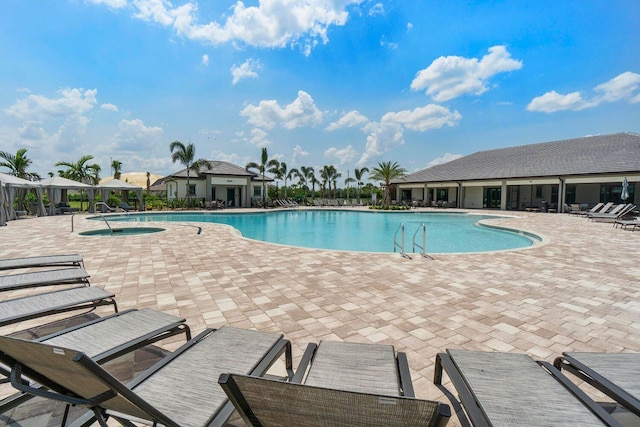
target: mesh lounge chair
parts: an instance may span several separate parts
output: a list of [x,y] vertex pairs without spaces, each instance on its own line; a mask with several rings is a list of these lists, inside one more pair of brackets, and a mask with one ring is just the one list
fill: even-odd
[[567,425],[586,426],[606,425],[619,426],[616,420],[548,362],[536,362],[527,355],[521,354],[456,350],[447,350],[447,353],[438,354],[436,360],[434,383],[441,384],[443,367],[457,391],[461,402],[469,419],[474,426],[504,426],[525,425],[530,427]]
[[135,207],[128,204],[129,203],[122,202],[118,204],[118,208],[119,208],[126,212],[133,211],[135,210]]
[[16,269],[23,268],[40,267],[63,266],[68,266],[83,267],[83,256],[76,254],[63,254],[59,255],[54,255],[30,257],[7,259],[0,260],[0,270]]
[[0,291],[4,291],[28,288],[33,287],[57,285],[70,284],[82,284],[89,285],[88,279],[90,276],[87,271],[81,268],[68,268],[66,269],[50,270],[0,276]]
[[640,417],[640,354],[634,353],[563,353],[563,356],[556,359],[553,364],[558,370],[565,369],[609,396]]
[[[124,425],[132,425],[128,420],[153,422],[168,426],[189,426],[220,425],[233,413],[233,406],[217,383],[218,378],[222,372],[234,372],[262,376],[285,352],[287,368],[291,376],[291,347],[289,341],[283,339],[282,335],[228,327],[215,330],[206,330],[138,376],[129,385],[124,385],[108,373],[86,354],[71,349],[7,337],[0,337],[0,356],[12,369],[12,384],[20,391],[91,409],[94,417],[104,426],[106,417],[111,417]],[[47,387],[51,391],[44,391],[19,381],[23,375]],[[91,418],[77,420],[76,425],[89,425]]]
[[632,227],[632,232],[633,230],[634,232],[636,227],[640,227],[640,221],[639,217],[634,219],[616,219],[614,222],[614,227],[618,227],[619,226],[623,228],[625,231],[628,227]]
[[[130,352],[169,337],[184,333],[187,340],[191,339],[190,328],[185,324],[185,320],[165,313],[148,309],[138,310],[132,309],[88,322],[39,338],[33,341],[55,346],[79,348],[97,363],[102,364]],[[0,400],[0,414],[30,399],[32,395],[19,393]],[[10,370],[5,366],[0,366],[0,371],[9,378]]]
[[0,301],[0,327],[28,320],[60,313],[86,309],[91,310],[104,305],[112,305],[117,313],[117,305],[114,299],[115,295],[104,290],[98,287],[77,287],[63,290],[27,296],[8,300]]
[[[280,426],[287,425],[303,427],[346,426],[413,426],[417,425],[444,426],[451,415],[448,405],[414,398],[406,357],[402,352],[396,355],[392,346],[353,343],[321,342],[319,346],[309,344],[292,382],[284,382],[233,374],[222,374],[219,382],[247,423],[254,426]],[[305,385],[300,384],[306,373]]]
[[596,221],[602,221],[613,222],[626,216],[632,212],[637,206],[633,204],[622,205],[620,205],[609,213],[599,214],[593,214],[589,215],[589,219]]

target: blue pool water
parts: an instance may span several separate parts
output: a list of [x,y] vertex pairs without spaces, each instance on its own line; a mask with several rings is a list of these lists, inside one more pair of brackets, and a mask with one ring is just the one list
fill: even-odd
[[[470,215],[462,213],[407,212],[374,212],[376,211],[322,210],[289,210],[252,213],[184,212],[148,213],[108,216],[109,221],[140,222],[210,222],[226,224],[238,229],[244,237],[274,243],[312,248],[372,252],[394,252],[394,236],[402,222],[405,227],[405,252],[412,252],[412,242],[414,234],[424,224],[426,228],[426,253],[457,253],[493,251],[528,247],[541,239],[528,233],[521,233],[479,225],[477,221],[497,216],[479,215]],[[423,244],[421,231],[415,237],[419,245]],[[398,232],[398,243],[401,236]]]

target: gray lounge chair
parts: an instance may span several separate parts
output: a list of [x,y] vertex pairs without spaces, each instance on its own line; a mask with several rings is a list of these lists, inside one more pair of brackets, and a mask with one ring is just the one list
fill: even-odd
[[126,212],[133,211],[135,210],[135,207],[130,205],[129,204],[125,202],[122,202],[118,204],[118,208],[119,208]]
[[57,285],[82,284],[89,286],[89,275],[87,271],[82,268],[68,268],[66,269],[48,270],[9,275],[0,276],[0,291],[5,291],[35,287]]
[[66,289],[58,291],[36,294],[14,299],[0,301],[0,327],[28,320],[60,313],[86,309],[91,310],[103,305],[112,305],[115,311],[118,311],[114,294],[95,286],[93,287],[78,287]]
[[[132,309],[91,321],[44,336],[33,341],[55,346],[79,348],[97,363],[102,364],[135,350],[172,336],[184,333],[187,341],[191,339],[190,328],[185,324],[185,320],[165,313],[148,309],[138,310]],[[0,401],[0,414],[28,400],[33,396],[19,392]],[[9,377],[11,371],[5,366],[0,366],[0,372]]]
[[63,254],[59,255],[52,255],[7,259],[0,260],[0,270],[39,267],[64,266],[68,266],[83,267],[83,256],[76,254]]
[[[76,421],[76,425],[89,425],[92,417],[106,426],[105,418],[110,417],[124,425],[131,425],[130,420],[158,423],[168,427],[175,426],[198,426],[221,425],[233,412],[233,406],[216,382],[222,372],[236,372],[258,376],[264,375],[281,356],[286,353],[286,369],[292,376],[290,343],[278,334],[226,327],[216,330],[207,329],[125,385],[109,374],[90,357],[84,353],[71,349],[7,337],[0,337],[0,357],[12,370],[12,385],[23,392],[91,409],[94,415]],[[23,376],[38,382],[51,391],[44,391],[18,381]]]
[[608,202],[605,204],[601,202],[601,203],[596,204],[594,207],[589,210],[581,212],[576,213],[582,216],[588,216],[589,214],[598,213],[604,213],[610,209],[613,205],[615,203],[611,202]]
[[447,350],[447,352],[438,354],[436,360],[434,383],[440,385],[442,381],[442,373],[444,369],[458,393],[460,400],[469,419],[474,426],[504,426],[525,425],[530,427],[567,425],[586,426],[602,425],[619,426],[618,422],[605,410],[591,399],[582,391],[548,362],[537,362],[524,354],[454,350]]
[[609,213],[597,214],[593,214],[589,215],[589,218],[594,221],[598,221],[600,222],[604,221],[609,222],[615,222],[615,220],[620,219],[630,214],[636,207],[636,205],[630,204],[622,205],[618,205],[618,207]]
[[628,227],[632,227],[632,231],[636,231],[635,230],[636,227],[640,227],[640,221],[639,217],[634,219],[616,219],[614,222],[614,227],[618,227],[619,226],[623,228],[625,231]]
[[[450,416],[450,410],[447,404],[416,399],[414,394],[405,353],[396,353],[391,345],[360,344],[322,341],[319,346],[309,345],[291,382],[285,382],[234,374],[222,374],[219,382],[246,422],[254,426],[284,426],[288,425],[301,427],[348,426],[445,426]],[[301,384],[306,374],[305,384]]]
[[560,370],[565,369],[609,396],[640,417],[640,353],[565,353],[554,361],[554,366]]

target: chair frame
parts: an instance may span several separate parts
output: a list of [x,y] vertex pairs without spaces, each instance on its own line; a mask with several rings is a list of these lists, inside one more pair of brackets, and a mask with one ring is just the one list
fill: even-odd
[[[460,401],[469,420],[474,427],[489,427],[493,425],[487,414],[483,410],[479,401],[471,386],[467,382],[451,356],[447,353],[438,353],[435,360],[434,379],[434,384],[442,386],[442,375],[444,370],[458,393]],[[615,426],[621,425],[604,409],[595,402],[583,391],[574,384],[549,362],[541,361],[535,362],[571,393],[585,408],[591,412],[602,421],[604,425]]]
[[[81,418],[72,425],[87,426],[96,421],[102,426],[106,426],[106,419],[111,417],[126,426],[132,426],[131,420],[140,420],[136,417],[106,410],[100,406],[103,402],[119,395],[145,414],[148,421],[170,427],[180,427],[179,423],[171,419],[146,401],[135,392],[135,387],[139,385],[197,344],[217,331],[214,329],[207,329],[139,375],[131,382],[126,385],[119,381],[102,368],[96,361],[81,352],[74,351],[73,361],[80,364],[84,368],[98,381],[110,390],[87,399],[77,395],[55,381],[31,369],[7,354],[0,351],[0,360],[11,366],[11,381],[13,386],[23,392],[73,405],[85,406],[93,412]],[[284,353],[288,378],[293,377],[291,343],[280,335],[279,339],[251,370],[250,376],[262,376]],[[233,405],[228,399],[212,414],[206,426],[222,426],[234,411]],[[27,377],[45,386],[48,390],[36,388],[22,381],[23,374]],[[10,339],[6,337],[0,337],[0,341]]]
[[77,268],[70,268],[51,270],[42,270],[31,272],[0,276],[0,292],[44,286],[60,285],[79,284],[90,285],[89,279],[90,275],[85,269]]
[[640,416],[640,400],[623,389],[585,364],[565,352],[563,355],[555,359],[553,363],[554,367],[559,371],[565,370],[569,372],[610,397],[621,404],[630,411]]
[[0,260],[0,270],[18,269],[36,267],[48,267],[59,266],[84,267],[83,256],[76,254],[62,254],[58,255],[51,255],[6,259]]

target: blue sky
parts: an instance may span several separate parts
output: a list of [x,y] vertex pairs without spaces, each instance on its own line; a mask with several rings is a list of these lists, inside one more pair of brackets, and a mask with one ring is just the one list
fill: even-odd
[[175,140],[196,145],[196,157],[229,161],[241,166],[260,159],[261,147],[289,167],[335,165],[344,178],[357,167],[372,167],[383,161],[396,161],[410,172],[481,150],[615,132],[640,132],[640,4],[637,0],[515,1],[305,0],[217,1],[114,0],[3,0],[0,4],[0,151],[14,152],[25,147],[35,173],[56,172],[56,161],[74,162],[89,153],[102,168],[101,176],[109,176],[111,159],[123,162],[122,172],[140,171],[163,175],[182,169],[170,159],[169,143]]

